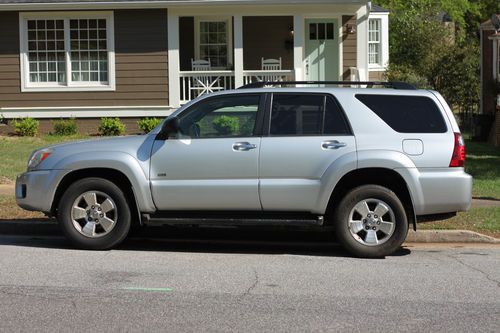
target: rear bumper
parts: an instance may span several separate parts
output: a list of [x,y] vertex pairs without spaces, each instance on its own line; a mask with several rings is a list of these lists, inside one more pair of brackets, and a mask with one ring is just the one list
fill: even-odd
[[420,199],[415,204],[416,215],[438,214],[451,212],[466,211],[470,209],[472,200],[472,177],[468,174],[464,172],[463,168],[446,168],[442,169],[419,169]]
[[15,191],[17,204],[24,209],[32,211],[41,211],[47,213],[51,212],[52,203],[57,186],[61,180],[69,171],[67,170],[39,170],[23,173],[17,177]]

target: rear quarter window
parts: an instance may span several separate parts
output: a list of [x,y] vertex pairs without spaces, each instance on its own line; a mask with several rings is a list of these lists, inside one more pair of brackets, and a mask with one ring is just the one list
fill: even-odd
[[355,97],[370,109],[394,130],[401,133],[443,133],[447,131],[447,127],[440,110],[434,101],[428,97],[420,96],[379,95],[357,94]]

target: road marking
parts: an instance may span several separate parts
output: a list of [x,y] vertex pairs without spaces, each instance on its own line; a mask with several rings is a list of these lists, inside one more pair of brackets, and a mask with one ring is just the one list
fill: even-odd
[[155,288],[137,287],[124,287],[126,288],[122,288],[122,289],[130,291],[139,291],[156,292],[170,292],[173,290],[170,288]]

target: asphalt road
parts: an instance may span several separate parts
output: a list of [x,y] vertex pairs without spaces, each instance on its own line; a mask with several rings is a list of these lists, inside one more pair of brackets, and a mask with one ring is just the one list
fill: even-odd
[[72,249],[62,238],[55,236],[0,235],[0,332],[98,332],[102,331],[117,332],[139,331],[156,332],[305,332],[312,331],[345,332],[500,332],[500,247],[481,245],[407,245],[393,256],[375,260],[352,259],[340,248],[309,236],[301,240],[295,235],[281,235],[279,240],[262,242],[258,235],[242,237],[240,232],[225,231],[222,240],[215,236],[216,232],[203,236],[195,233],[168,238],[137,238],[129,240],[116,251],[81,251]]

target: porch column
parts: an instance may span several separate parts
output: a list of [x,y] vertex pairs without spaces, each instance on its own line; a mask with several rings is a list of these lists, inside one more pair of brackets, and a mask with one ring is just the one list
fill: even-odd
[[180,78],[179,74],[180,70],[179,47],[179,16],[174,14],[169,10],[168,17],[168,61],[169,101],[170,106],[176,108],[180,107]]
[[357,62],[357,66],[359,73],[359,77],[360,81],[364,81],[368,80],[368,21],[369,11],[367,6],[362,6],[357,12]]
[[243,73],[244,69],[243,48],[243,18],[240,14],[233,17],[234,21],[234,60],[235,82],[235,88],[243,86],[244,82]]
[[304,18],[302,14],[295,14],[294,17],[294,60],[295,80],[300,81],[304,80],[303,65],[303,60],[304,38],[303,39],[304,31]]

